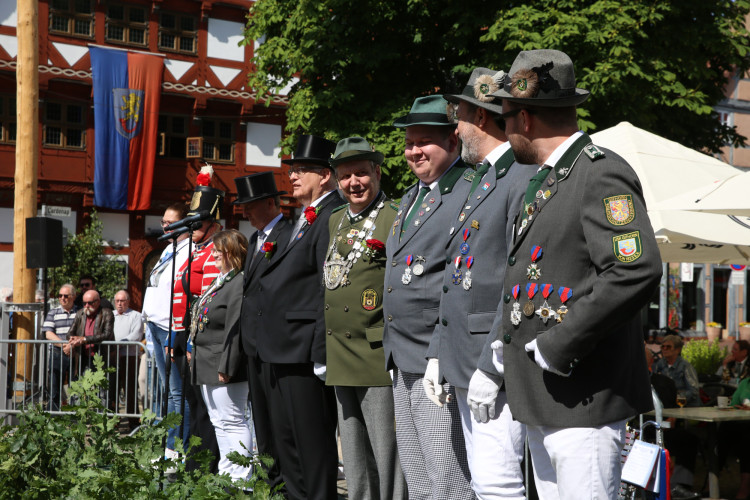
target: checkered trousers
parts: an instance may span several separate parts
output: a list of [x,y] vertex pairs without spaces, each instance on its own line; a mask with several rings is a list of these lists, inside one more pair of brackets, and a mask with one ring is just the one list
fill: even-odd
[[429,400],[425,394],[422,382],[423,375],[394,370],[394,400],[396,423],[396,438],[400,461],[406,479],[410,500],[474,499],[460,416],[454,389],[450,384],[445,384],[443,389],[451,395],[451,401],[440,408]]

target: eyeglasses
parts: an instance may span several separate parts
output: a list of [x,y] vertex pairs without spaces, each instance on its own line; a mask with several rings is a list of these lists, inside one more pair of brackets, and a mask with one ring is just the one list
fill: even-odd
[[160,223],[162,227],[165,227],[178,221],[173,221],[161,220]]
[[79,283],[79,287],[82,288],[91,288],[92,286],[92,284],[90,283]]
[[58,298],[66,298],[66,299],[70,297],[70,295],[68,294],[60,294],[59,293]]
[[517,108],[512,110],[505,113],[501,113],[499,116],[504,120],[508,118],[512,117],[518,114],[524,110],[528,112],[526,113],[533,114],[537,113],[534,110],[526,108]]
[[83,301],[83,304],[86,305],[92,305],[99,302],[99,300],[95,300],[93,301]]
[[317,172],[321,171],[324,167],[300,167],[302,166],[297,167],[291,166],[288,172],[289,177],[292,177],[292,175],[297,175],[298,177],[305,173],[310,172]]

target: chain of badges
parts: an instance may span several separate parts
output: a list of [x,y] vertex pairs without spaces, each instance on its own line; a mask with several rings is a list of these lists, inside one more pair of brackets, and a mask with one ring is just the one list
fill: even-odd
[[324,282],[327,289],[332,290],[349,284],[348,275],[352,267],[361,256],[365,248],[363,241],[371,237],[376,227],[374,223],[380,211],[384,206],[384,195],[381,194],[380,200],[370,213],[364,223],[362,230],[353,229],[346,235],[348,244],[353,246],[345,257],[340,254],[338,248],[338,242],[341,238],[341,230],[344,220],[349,217],[347,213],[343,214],[338,226],[335,237],[333,237],[324,263]]

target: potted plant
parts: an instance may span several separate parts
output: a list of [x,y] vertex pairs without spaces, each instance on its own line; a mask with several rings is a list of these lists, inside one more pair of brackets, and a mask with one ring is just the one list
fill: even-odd
[[682,349],[681,356],[694,367],[700,379],[705,380],[715,375],[724,358],[727,356],[727,349],[721,346],[719,340],[696,339],[686,342]]
[[722,326],[720,323],[714,322],[708,322],[706,325],[706,331],[708,340],[711,341],[721,338],[720,337]]

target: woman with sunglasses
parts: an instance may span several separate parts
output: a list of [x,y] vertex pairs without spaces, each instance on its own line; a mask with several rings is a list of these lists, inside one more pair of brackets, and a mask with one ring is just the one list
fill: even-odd
[[191,317],[190,340],[192,344],[191,367],[191,382],[199,386],[214,428],[220,452],[219,473],[227,473],[235,480],[249,478],[251,471],[250,467],[242,467],[229,461],[226,457],[229,452],[237,451],[244,455],[249,453],[242,446],[252,449],[252,442],[250,424],[247,416],[248,388],[245,370],[246,363],[241,352],[239,325],[243,286],[243,265],[247,253],[248,241],[238,230],[226,230],[215,233],[212,254],[220,274],[193,305]]

